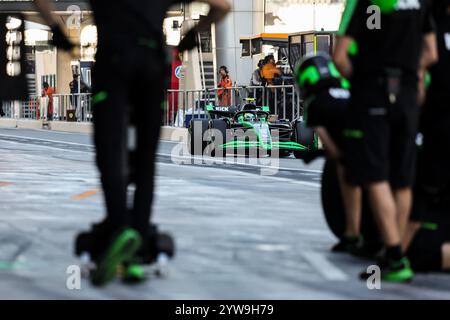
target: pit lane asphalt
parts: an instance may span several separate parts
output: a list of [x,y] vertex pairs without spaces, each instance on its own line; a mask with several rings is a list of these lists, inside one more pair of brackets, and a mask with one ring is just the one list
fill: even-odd
[[343,255],[331,254],[329,250],[336,240],[325,224],[320,205],[320,177],[323,161],[316,161],[310,167],[293,158],[276,161],[239,158],[206,163],[200,159],[183,155],[178,144],[161,141],[157,162],[156,200],[154,207],[155,221],[160,224],[162,230],[170,231],[176,238],[178,249],[177,258],[170,263],[170,275],[164,279],[153,277],[146,283],[136,286],[125,286],[118,280],[103,289],[93,289],[85,279],[81,282],[81,290],[69,290],[66,286],[68,266],[81,264],[80,260],[73,256],[73,240],[76,234],[101,218],[104,211],[91,137],[87,135],[39,130],[0,129],[0,298],[5,299],[281,299],[450,299],[450,276],[440,274],[420,274],[411,285],[382,284],[382,290],[368,290],[366,283],[357,280],[357,274],[371,264]]

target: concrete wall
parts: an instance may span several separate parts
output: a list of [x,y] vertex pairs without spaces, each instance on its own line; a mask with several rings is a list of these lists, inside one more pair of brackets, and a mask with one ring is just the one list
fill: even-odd
[[72,59],[70,55],[61,50],[58,50],[57,59],[58,70],[57,71],[57,94],[69,94],[70,92],[69,84],[73,79],[71,69],[71,61]]
[[[52,53],[38,53],[36,56],[36,86],[39,93],[42,89],[42,84],[39,82],[42,75],[56,74],[56,88],[58,94],[66,94],[70,93],[69,84],[73,79],[72,75],[71,64],[72,61],[77,61],[80,59],[79,52],[75,52],[73,56],[61,50],[56,50],[56,54]],[[84,12],[79,27],[77,26],[67,29],[70,40],[75,44],[80,44],[80,34],[84,27],[93,24],[93,17],[89,12]],[[28,14],[25,20],[42,24],[43,22],[37,14]],[[59,15],[58,19],[67,27],[67,20],[69,17],[67,13]]]
[[[183,53],[183,60],[180,83],[180,90],[202,90],[203,86],[202,86],[200,66],[200,56],[197,50],[191,50]],[[184,34],[188,32],[194,25],[194,20],[184,20],[181,33]]]
[[[79,60],[81,58],[78,56],[72,56],[62,50],[58,50],[57,59],[57,93],[62,94],[69,94],[70,92],[69,84],[73,79],[71,66],[71,62]],[[70,29],[68,34],[71,41],[76,44],[80,44],[80,38],[81,30],[85,27],[89,25],[93,24],[93,19],[89,14],[84,15],[79,30],[78,28]]]
[[241,50],[240,37],[255,35],[264,32],[264,0],[229,0],[233,7],[232,12],[220,23],[216,25],[216,44],[217,66],[225,65],[229,68],[231,79],[239,84],[248,85],[250,81],[253,70],[254,71],[257,61],[249,57],[241,58]]
[[[45,129],[54,131],[65,132],[89,134],[93,134],[93,125],[90,123],[66,122],[62,121],[56,121],[50,122],[48,126],[43,126],[43,122],[39,120],[26,120],[8,119],[0,118],[0,128],[14,128],[38,130],[45,128]],[[161,133],[160,140],[175,141],[177,142],[182,141],[187,141],[188,133],[188,129],[184,128],[179,128],[162,126],[161,129]]]
[[44,50],[42,51],[36,51],[35,57],[36,69],[35,67],[36,75],[36,89],[38,94],[42,93],[42,87],[41,76],[48,75],[52,75],[57,74],[58,65],[57,56],[56,50]]

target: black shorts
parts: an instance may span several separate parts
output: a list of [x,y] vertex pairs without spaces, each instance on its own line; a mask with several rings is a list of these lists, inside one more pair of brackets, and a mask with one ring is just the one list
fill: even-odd
[[349,183],[357,185],[365,185],[378,182],[389,181],[394,189],[398,189],[412,186],[414,179],[416,152],[415,142],[418,129],[419,109],[417,102],[417,92],[413,86],[404,86],[398,96],[395,104],[391,104],[385,89],[382,85],[368,85],[363,88],[353,90],[349,108],[347,125],[344,131],[345,147],[345,163],[348,168],[347,173]]
[[307,104],[305,110],[305,119],[308,126],[313,127],[321,126],[326,128],[332,139],[336,142],[339,147],[343,147],[343,138],[342,133],[345,127],[346,120],[350,97],[350,92],[344,89],[336,88],[331,88],[327,89],[324,89],[313,95]]
[[423,272],[442,271],[442,261],[443,263],[442,249],[443,245],[450,242],[450,224],[449,221],[437,223],[424,223],[422,227],[415,236],[407,252],[407,255],[410,260],[412,267],[415,271]]

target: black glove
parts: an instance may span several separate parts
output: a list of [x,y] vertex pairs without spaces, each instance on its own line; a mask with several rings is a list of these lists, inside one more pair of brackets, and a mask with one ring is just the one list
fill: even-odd
[[51,43],[58,48],[63,50],[66,51],[71,51],[76,46],[71,42],[70,42],[59,25],[56,25],[51,28],[52,34],[53,32],[53,37]]
[[197,29],[193,28],[185,35],[178,46],[178,51],[180,52],[189,51],[193,49],[199,45],[198,40],[198,34]]

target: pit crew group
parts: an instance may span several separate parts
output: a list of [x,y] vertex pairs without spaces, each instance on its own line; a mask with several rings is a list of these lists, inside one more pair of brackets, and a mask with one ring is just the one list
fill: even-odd
[[[297,67],[296,78],[304,97],[308,125],[314,127],[324,143],[328,157],[338,163],[337,168],[345,211],[346,226],[339,242],[331,249],[335,252],[344,252],[360,257],[371,257],[377,259],[383,281],[406,282],[414,278],[415,272],[424,271],[450,270],[450,156],[450,78],[450,0],[385,1],[373,0],[348,1],[346,5],[332,58],[321,54],[304,59]],[[363,204],[366,196],[382,243],[381,250],[372,251],[367,245],[361,227]],[[369,275],[364,272],[360,276],[366,279]],[[420,146],[416,143],[422,136]]]

